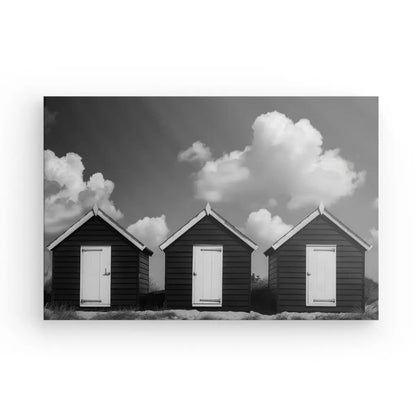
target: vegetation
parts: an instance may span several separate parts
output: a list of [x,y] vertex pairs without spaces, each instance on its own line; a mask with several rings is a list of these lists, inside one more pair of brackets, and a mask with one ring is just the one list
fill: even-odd
[[52,279],[49,279],[44,282],[44,306],[45,306],[52,303]]
[[[252,283],[251,302],[252,312],[248,313],[242,312],[200,312],[196,310],[164,310],[164,291],[150,292],[143,300],[144,310],[139,311],[130,309],[123,309],[116,311],[78,311],[74,307],[54,306],[46,302],[44,310],[44,320],[68,320],[77,319],[100,320],[214,320],[373,320],[378,319],[378,284],[365,277],[365,312],[360,311],[349,313],[300,313],[286,312],[275,314],[273,308],[273,300],[269,290],[267,281],[253,274],[251,279]],[[45,287],[45,300],[50,299],[50,283],[46,282]]]
[[272,295],[268,287],[268,281],[253,273],[251,277],[251,306],[252,310],[258,312],[262,314],[274,314],[274,304],[273,300]]
[[80,317],[75,309],[64,305],[59,305],[59,306],[47,304],[44,308],[44,320],[77,320],[84,318]]
[[262,314],[253,311],[249,313],[243,312],[202,312],[195,310],[166,310],[154,311],[148,310],[144,311],[126,310],[104,312],[90,311],[77,311],[73,309],[62,307],[55,308],[45,307],[45,320],[67,320],[76,319],[99,320],[373,320],[378,319],[378,301],[366,306],[364,314],[360,312],[352,313],[303,313],[285,312],[277,314],[267,315]]
[[379,296],[379,287],[378,283],[366,277],[365,276],[364,283],[364,294],[365,304],[368,305],[373,303],[378,300]]

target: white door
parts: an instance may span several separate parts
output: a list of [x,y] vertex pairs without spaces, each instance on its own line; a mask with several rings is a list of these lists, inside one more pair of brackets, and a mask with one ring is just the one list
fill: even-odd
[[215,307],[222,306],[222,282],[223,260],[223,247],[207,245],[208,246],[193,246],[193,274],[192,297],[192,305],[194,306]]
[[308,245],[306,248],[306,306],[336,306],[336,245]]
[[103,246],[81,246],[81,257],[80,296],[80,306],[89,307],[110,307],[111,285],[111,247]]

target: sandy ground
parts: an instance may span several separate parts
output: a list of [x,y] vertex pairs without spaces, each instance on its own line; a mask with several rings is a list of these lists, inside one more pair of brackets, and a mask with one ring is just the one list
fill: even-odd
[[269,315],[265,315],[255,312],[202,312],[195,310],[174,310],[152,311],[124,311],[98,312],[76,311],[76,315],[81,319],[91,320],[100,319],[119,319],[142,320],[332,320],[350,320],[377,319],[377,309],[373,306],[370,311],[371,305],[366,310],[366,314],[356,313],[302,313],[284,312],[279,314]]

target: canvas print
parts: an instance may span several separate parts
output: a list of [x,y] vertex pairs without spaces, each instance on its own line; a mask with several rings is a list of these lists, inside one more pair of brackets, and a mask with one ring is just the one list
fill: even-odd
[[378,320],[378,97],[44,97],[44,319],[221,320]]

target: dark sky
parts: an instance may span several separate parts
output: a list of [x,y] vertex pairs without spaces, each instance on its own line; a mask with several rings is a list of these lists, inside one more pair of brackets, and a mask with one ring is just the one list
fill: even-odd
[[[155,97],[139,98],[50,98],[45,98],[45,106],[53,118],[45,132],[45,149],[52,150],[59,158],[71,151],[81,156],[85,167],[84,181],[97,171],[116,184],[110,198],[124,216],[119,222],[125,227],[146,216],[158,217],[164,214],[171,234],[204,207],[205,202],[194,197],[193,176],[196,169],[191,164],[178,162],[177,154],[199,140],[209,146],[215,159],[233,150],[242,150],[252,142],[252,124],[259,115],[273,111],[281,112],[294,121],[305,118],[323,135],[323,149],[339,148],[343,158],[354,163],[355,171],[366,171],[365,183],[353,193],[339,200],[329,210],[374,246],[367,256],[367,275],[378,281],[378,245],[371,235],[370,229],[378,229],[378,211],[373,204],[378,195],[378,104],[376,98],[290,98],[286,97],[230,98]],[[263,201],[234,201],[212,203],[217,211],[237,227],[244,227],[249,213],[263,207]],[[313,205],[291,210],[280,200],[277,206],[269,209],[273,215],[278,215],[288,224],[296,224],[315,208]],[[151,274],[159,286],[163,279],[163,256],[157,248],[151,264]],[[261,254],[267,246],[260,246],[253,258],[253,271],[266,276],[266,258]],[[54,237],[46,235],[46,243]]]

